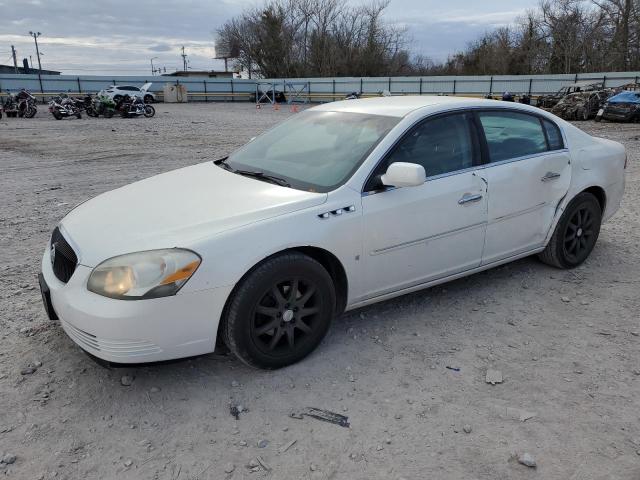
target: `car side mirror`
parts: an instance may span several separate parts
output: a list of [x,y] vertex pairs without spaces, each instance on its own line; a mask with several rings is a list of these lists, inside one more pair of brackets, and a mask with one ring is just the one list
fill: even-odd
[[399,162],[393,162],[388,168],[385,174],[384,173],[381,177],[382,184],[386,186],[403,187],[410,187],[422,185],[426,182],[426,173],[424,167],[415,163]]

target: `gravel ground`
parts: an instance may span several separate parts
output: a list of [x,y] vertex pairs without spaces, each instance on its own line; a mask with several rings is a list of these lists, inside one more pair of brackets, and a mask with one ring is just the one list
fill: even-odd
[[[247,104],[196,104],[190,105],[158,105],[155,119],[73,119],[56,121],[44,111],[32,120],[0,119],[0,456],[0,472],[10,478],[31,479],[401,479],[640,479],[640,304],[638,292],[640,265],[640,126],[583,123],[578,125],[591,133],[623,142],[629,151],[627,189],[621,210],[603,229],[597,247],[588,261],[573,271],[555,270],[530,258],[447,284],[345,314],[337,321],[316,353],[297,365],[273,372],[251,370],[230,356],[219,353],[169,364],[108,370],[89,359],[43,312],[36,278],[43,249],[56,222],[75,204],[102,192],[160,172],[219,157],[291,113],[287,110],[256,109]],[[289,413],[314,406],[349,416],[349,429],[310,418],[295,419]],[[493,386],[484,382],[487,369],[501,370],[504,382]],[[537,461],[536,469],[518,463],[525,452]],[[237,420],[229,412],[231,404],[245,407]]]

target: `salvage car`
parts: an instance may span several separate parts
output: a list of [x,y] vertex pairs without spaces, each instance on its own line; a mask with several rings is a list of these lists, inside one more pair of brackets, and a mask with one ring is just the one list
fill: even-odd
[[598,117],[609,121],[620,122],[636,122],[640,121],[640,91],[629,91],[625,90],[609,98],[599,113],[598,111]]
[[539,96],[536,101],[536,106],[540,108],[546,108],[550,109],[556,105],[561,99],[570,94],[590,91],[601,90],[605,87],[602,82],[590,82],[577,82],[563,87],[553,94],[543,95]]
[[571,93],[562,98],[551,110],[552,113],[566,120],[587,120],[595,118],[601,108],[613,93],[613,90],[607,89],[597,90]]
[[341,101],[310,108],[252,140],[228,157],[168,172],[104,193],[75,207],[57,224],[42,256],[41,291],[49,318],[58,319],[68,336],[91,355],[113,363],[142,363],[212,353],[219,337],[237,357],[249,365],[270,369],[286,366],[307,356],[321,343],[334,317],[346,311],[412,292],[536,254],[546,263],[565,270],[582,264],[594,249],[602,223],[617,211],[623,194],[626,153],[622,144],[589,135],[546,111],[522,104],[439,96],[403,96]]

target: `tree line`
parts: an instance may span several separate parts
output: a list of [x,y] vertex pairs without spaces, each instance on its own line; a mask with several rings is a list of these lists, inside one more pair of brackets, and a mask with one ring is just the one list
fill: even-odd
[[470,42],[465,50],[452,54],[443,62],[436,62],[415,52],[411,54],[407,47],[410,41],[406,30],[384,20],[383,15],[390,0],[378,0],[362,5],[353,5],[346,0],[269,0],[264,6],[251,8],[226,22],[216,33],[216,56],[233,58],[238,69],[248,71],[250,75],[268,78],[286,77],[426,75],[543,74],[639,70],[640,66],[640,0],[541,0],[537,7],[514,19],[510,26],[497,28]]

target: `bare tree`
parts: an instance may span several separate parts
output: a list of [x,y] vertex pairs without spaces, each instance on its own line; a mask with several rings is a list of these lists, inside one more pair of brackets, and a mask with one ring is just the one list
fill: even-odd
[[489,31],[470,43],[464,51],[453,54],[443,63],[437,64],[422,56],[409,53],[406,47],[410,42],[405,30],[384,21],[383,17],[390,0],[375,0],[371,3],[355,6],[347,0],[270,0],[262,7],[250,9],[224,24],[217,32],[216,47],[236,58],[238,67],[265,77],[356,76],[449,74],[516,74],[561,73],[640,69],[640,0],[541,0],[537,8],[528,11],[509,26]]
[[265,6],[247,10],[238,17],[227,22],[218,30],[216,44],[221,49],[234,52],[239,67],[253,70],[263,77],[277,77],[345,75],[391,75],[411,70],[409,53],[405,49],[406,32],[402,29],[387,23],[382,18],[390,0],[376,0],[369,4],[354,7],[345,0],[270,0]]

